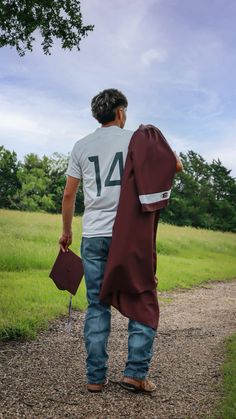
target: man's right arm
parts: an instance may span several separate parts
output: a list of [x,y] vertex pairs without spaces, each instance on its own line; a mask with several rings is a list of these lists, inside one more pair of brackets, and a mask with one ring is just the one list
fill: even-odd
[[61,238],[59,240],[60,247],[63,252],[67,251],[69,247],[72,242],[72,223],[74,212],[76,196],[78,188],[80,181],[80,179],[72,177],[73,176],[68,176],[64,192],[62,203],[62,211],[63,229]]

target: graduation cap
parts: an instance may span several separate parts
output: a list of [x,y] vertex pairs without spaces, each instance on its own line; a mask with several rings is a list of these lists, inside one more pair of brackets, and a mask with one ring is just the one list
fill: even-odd
[[56,259],[49,276],[60,290],[68,290],[71,294],[75,295],[82,279],[84,274],[82,261],[81,258],[69,249],[65,253],[60,249],[59,253]]

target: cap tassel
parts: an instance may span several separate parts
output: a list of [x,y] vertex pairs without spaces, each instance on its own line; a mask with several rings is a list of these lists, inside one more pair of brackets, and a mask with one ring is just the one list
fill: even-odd
[[68,310],[68,320],[66,325],[66,329],[68,333],[71,333],[72,327],[72,299],[73,295],[71,293],[70,296]]

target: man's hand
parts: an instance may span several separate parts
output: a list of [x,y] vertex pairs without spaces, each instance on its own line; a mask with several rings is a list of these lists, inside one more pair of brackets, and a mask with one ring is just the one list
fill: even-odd
[[60,248],[63,252],[64,253],[68,251],[68,247],[71,245],[72,241],[72,233],[67,234],[63,233],[62,234],[62,235],[60,239],[59,238],[59,242]]

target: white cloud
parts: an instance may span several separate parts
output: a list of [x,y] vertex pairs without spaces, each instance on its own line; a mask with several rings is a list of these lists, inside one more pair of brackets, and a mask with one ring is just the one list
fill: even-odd
[[223,145],[216,147],[213,151],[212,149],[205,152],[204,155],[206,159],[211,161],[214,159],[219,159],[225,167],[232,170],[232,174],[235,178],[236,176],[236,163],[235,159],[236,153],[236,144],[232,144],[228,145]]
[[19,112],[15,111],[6,110],[2,110],[1,112],[0,110],[0,123],[1,131],[9,131],[16,132],[20,134],[23,132],[24,133],[34,134],[35,132],[45,134],[45,131],[44,131],[39,127],[37,122],[31,118],[28,114],[23,114],[19,109]]
[[146,67],[148,67],[155,62],[164,63],[167,59],[168,55],[166,50],[162,49],[151,48],[143,53],[141,56],[141,60],[142,64]]
[[48,154],[57,151],[66,153],[70,151],[75,141],[88,133],[97,124],[87,117],[90,110],[78,106],[78,109],[74,106],[49,96],[45,93],[34,90],[33,92],[26,89],[13,88],[3,92],[0,98],[0,134],[1,142],[7,148],[20,152],[21,157],[30,152],[36,152]]
[[167,131],[167,134],[165,136],[171,147],[174,150],[178,153],[182,152],[186,152],[190,147],[190,141],[188,138],[184,137],[179,137],[174,134],[168,133]]
[[208,144],[208,146],[203,155],[209,160],[217,159],[219,158],[223,165],[232,170],[232,175],[236,178],[236,120],[226,123],[222,121],[218,124],[219,133],[214,142],[212,141],[213,144]]

